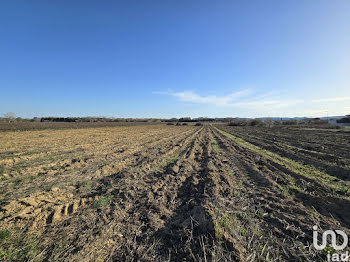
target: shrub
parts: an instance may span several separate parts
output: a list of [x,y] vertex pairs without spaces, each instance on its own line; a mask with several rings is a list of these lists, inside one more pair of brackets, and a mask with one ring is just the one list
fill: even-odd
[[194,125],[197,126],[202,126],[204,125],[200,122],[198,122]]
[[338,120],[337,119],[337,123],[350,123],[350,117],[345,117],[347,118],[342,118]]
[[299,123],[295,120],[286,120],[288,121],[284,121],[283,120],[282,125],[295,125]]
[[250,122],[250,126],[262,126],[263,125],[263,121],[258,119],[255,119]]
[[247,122],[245,121],[233,121],[229,123],[228,126],[246,126],[247,124]]

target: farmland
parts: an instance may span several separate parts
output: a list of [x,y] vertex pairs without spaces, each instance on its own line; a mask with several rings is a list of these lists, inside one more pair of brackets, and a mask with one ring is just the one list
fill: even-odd
[[312,248],[312,227],[317,224],[320,229],[340,229],[350,235],[350,132],[341,130],[301,129],[289,127],[278,128],[229,126],[222,124],[171,126],[163,124],[153,124],[54,130],[4,131],[0,133],[0,256],[3,261],[166,261],[284,261],[319,261],[325,258],[325,254]]

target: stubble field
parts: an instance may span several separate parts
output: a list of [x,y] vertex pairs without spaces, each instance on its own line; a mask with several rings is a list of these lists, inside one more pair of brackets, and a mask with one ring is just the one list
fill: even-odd
[[312,228],[315,224],[321,229],[340,229],[350,235],[350,133],[339,130],[310,130],[287,128],[230,127],[225,125],[183,126],[151,125],[52,130],[20,131],[0,132],[0,259],[5,261],[321,261],[325,259],[324,251],[316,251],[312,245]]

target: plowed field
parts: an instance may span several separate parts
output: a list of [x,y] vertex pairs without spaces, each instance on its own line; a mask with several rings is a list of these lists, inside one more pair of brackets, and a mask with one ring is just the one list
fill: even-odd
[[0,258],[4,261],[321,261],[326,258],[323,251],[316,251],[312,245],[312,228],[315,224],[321,229],[340,229],[350,235],[350,134],[346,132],[242,127],[231,127],[224,125],[184,126],[148,125],[137,126],[6,132],[0,133]]

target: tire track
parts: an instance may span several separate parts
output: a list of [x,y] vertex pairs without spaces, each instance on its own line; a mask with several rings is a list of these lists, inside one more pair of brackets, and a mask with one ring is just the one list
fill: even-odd
[[[6,205],[2,207],[2,212],[0,220],[2,223],[19,225],[28,229],[40,229],[44,226],[59,220],[74,212],[65,212],[66,207],[72,207],[72,210],[76,211],[76,207],[85,205],[87,203],[91,204],[98,198],[103,187],[96,189],[96,193],[84,196],[75,195],[69,190],[59,189],[55,187],[49,192],[41,192],[33,193],[28,197],[12,200]],[[153,152],[150,148],[148,152],[156,156],[156,152],[164,145],[178,144],[178,146],[173,147],[172,151],[180,146],[179,142],[183,139],[187,139],[194,135],[197,129],[194,129],[166,138],[161,139],[146,145],[154,147]],[[113,171],[116,172],[128,168],[130,164],[138,165],[150,159],[146,158],[141,158],[139,154],[132,152],[130,154],[123,157],[127,160],[119,164],[119,169]],[[96,181],[95,184],[100,185],[104,183],[108,178],[106,180]],[[151,168],[148,164],[144,169]],[[141,149],[136,152],[142,152],[142,149]],[[165,140],[167,143],[163,144]],[[74,179],[80,179],[78,177]]]
[[[168,141],[157,148],[146,150],[149,157],[145,158],[138,164],[132,167],[126,167],[125,170],[101,180],[101,187],[96,190],[98,195],[112,195],[113,199],[110,204],[110,206],[92,218],[95,222],[91,225],[91,217],[83,231],[83,237],[78,237],[72,244],[75,248],[75,250],[66,251],[70,254],[76,253],[75,258],[80,257],[80,259],[89,260],[89,252],[91,252],[91,248],[96,251],[95,256],[104,249],[106,253],[98,255],[105,257],[110,251],[112,254],[114,249],[118,250],[128,245],[128,242],[142,242],[143,240],[137,236],[150,230],[157,225],[156,221],[160,221],[161,216],[164,220],[171,210],[172,202],[171,197],[171,193],[176,192],[176,185],[182,180],[181,176],[174,176],[177,168],[181,161],[172,164],[167,167],[166,174],[159,173],[156,163],[160,161],[159,157],[161,153],[165,156],[169,156],[179,151],[180,154],[186,155],[190,154],[191,142],[197,139],[197,137],[201,130],[195,129],[191,135],[182,137],[180,141]],[[159,207],[160,201],[150,201],[152,192],[155,199],[160,194],[156,192],[156,184],[163,180],[167,182],[167,188],[168,193],[161,197],[163,204],[162,210],[157,217],[147,211],[157,206]],[[94,236],[94,243],[87,243],[83,238],[97,230],[101,233]],[[107,248],[105,238],[109,238],[115,244],[107,252]],[[78,217],[84,217],[80,212],[71,222],[72,224]],[[171,202],[166,207],[163,202]],[[149,225],[148,220],[155,221]],[[125,227],[127,222],[131,227]],[[129,251],[128,255],[132,255],[131,249]],[[171,184],[174,188],[169,190]],[[114,242],[116,237],[118,244]],[[175,179],[168,179],[173,176]],[[152,164],[153,168],[149,169]]]

